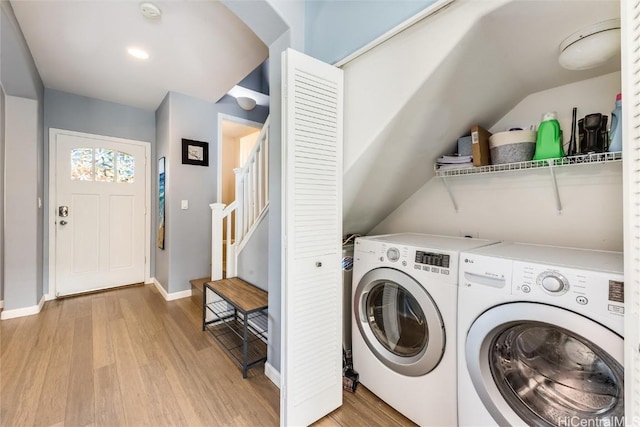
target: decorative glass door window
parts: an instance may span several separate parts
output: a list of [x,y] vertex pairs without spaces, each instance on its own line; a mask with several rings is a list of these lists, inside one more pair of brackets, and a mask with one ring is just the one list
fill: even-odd
[[71,165],[71,180],[78,181],[113,182],[122,183],[133,183],[135,174],[135,160],[133,156],[127,153],[101,148],[73,148],[70,153]]
[[78,181],[93,181],[93,150],[90,148],[75,148],[71,150],[71,179]]

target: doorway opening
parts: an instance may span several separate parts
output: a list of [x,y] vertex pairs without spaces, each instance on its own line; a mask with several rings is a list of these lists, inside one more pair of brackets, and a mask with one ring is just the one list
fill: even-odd
[[[228,205],[235,201],[236,197],[236,180],[234,169],[243,167],[258,140],[263,124],[236,117],[220,114],[219,117],[219,127],[218,178],[218,202]],[[226,265],[226,243],[227,239],[226,228],[223,228],[223,266]],[[235,225],[232,218],[231,228],[234,229]]]

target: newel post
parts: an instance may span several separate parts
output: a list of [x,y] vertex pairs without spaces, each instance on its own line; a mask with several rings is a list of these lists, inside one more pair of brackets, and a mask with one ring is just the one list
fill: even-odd
[[223,211],[226,205],[223,203],[214,203],[209,205],[212,211],[212,245],[211,280],[221,280],[223,277],[223,220]]

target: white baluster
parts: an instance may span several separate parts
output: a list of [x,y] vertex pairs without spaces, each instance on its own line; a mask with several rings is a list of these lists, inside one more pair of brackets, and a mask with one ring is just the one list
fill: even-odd
[[251,227],[257,219],[258,213],[258,206],[257,202],[258,196],[257,197],[258,191],[258,172],[256,158],[254,155],[251,162],[252,184],[252,193],[251,197],[252,205],[252,210]]
[[265,202],[268,203],[269,199],[269,133],[268,128],[265,133],[263,141],[264,161],[264,169],[265,191]]
[[222,229],[223,211],[226,205],[222,203],[214,203],[209,205],[212,211],[212,247],[211,280],[219,280],[223,278],[222,260],[223,256],[223,227]]
[[243,200],[244,207],[243,216],[243,237],[248,232],[249,226],[249,218],[251,214],[250,205],[250,199],[251,183],[250,176],[248,168],[245,168],[243,172],[244,191]]
[[233,212],[235,211],[237,214],[237,207],[235,210],[228,213],[226,217],[226,234],[227,238],[226,245],[226,277],[237,277],[236,265],[235,245],[232,241],[232,224]]
[[263,153],[261,147],[262,145],[260,140],[258,146],[256,153],[257,161],[256,159],[257,177],[257,207],[258,215],[262,211],[264,199],[263,196],[263,166],[262,161]]
[[234,168],[233,171],[235,175],[236,184],[235,189],[235,198],[237,206],[235,220],[235,233],[236,245],[243,239],[244,235],[243,229],[244,219],[244,185],[242,172],[242,168]]

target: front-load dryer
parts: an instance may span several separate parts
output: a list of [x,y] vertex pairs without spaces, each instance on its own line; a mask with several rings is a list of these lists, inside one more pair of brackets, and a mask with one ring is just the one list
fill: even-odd
[[624,425],[623,323],[624,319],[623,258],[621,253],[510,243],[501,243],[461,254],[458,320],[458,391],[459,425],[464,426],[584,426]]
[[397,234],[383,236],[358,238],[355,243],[353,278],[353,308],[352,345],[354,369],[360,374],[360,383],[408,418],[423,426],[453,426],[457,423],[456,400],[456,311],[459,252],[492,243],[485,240],[415,234]]

